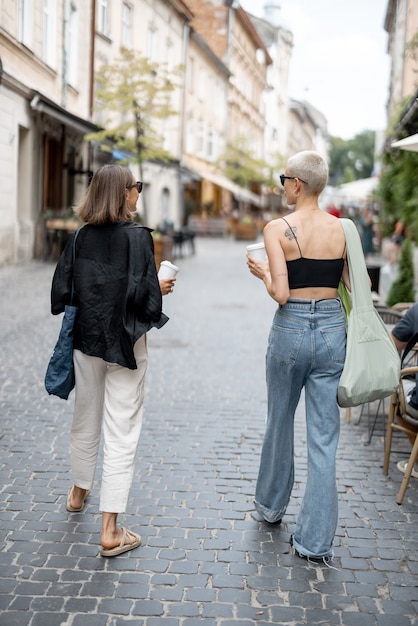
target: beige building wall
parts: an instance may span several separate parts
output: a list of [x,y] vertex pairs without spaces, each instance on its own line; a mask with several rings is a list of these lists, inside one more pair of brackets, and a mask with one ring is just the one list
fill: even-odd
[[415,50],[415,60],[412,54],[406,52],[406,46],[418,31],[418,0],[388,0],[385,22],[385,28],[388,33],[388,50],[391,60],[390,82],[387,109],[389,124],[395,114],[399,114],[399,107],[405,99],[413,96],[418,86],[417,73],[418,69],[417,52]]
[[[407,53],[405,60],[404,75],[404,87],[405,95],[409,96],[414,94],[418,87],[418,47],[415,51],[414,56],[411,52]],[[407,44],[413,40],[418,34],[418,0],[409,0],[407,9],[406,26],[406,42]]]
[[[96,14],[95,65],[96,72],[103,63],[111,63],[119,57],[122,46],[135,50],[152,61],[173,69],[184,66],[188,32],[188,25],[191,15],[186,4],[180,0],[140,0],[134,3],[127,3],[121,0],[114,0],[109,6],[106,19]],[[152,121],[154,128],[163,139],[163,147],[172,155],[173,163],[159,165],[147,163],[143,166],[144,188],[138,202],[138,210],[148,226],[154,228],[168,221],[179,227],[182,218],[181,211],[178,165],[181,158],[183,123],[184,78],[181,73],[176,82],[178,87],[171,93],[171,108],[178,113],[163,120],[156,118]],[[136,176],[140,176],[138,166],[132,162],[130,166]],[[94,119],[99,126],[103,117],[94,113]],[[149,80],[154,80],[150,75]]]
[[[23,261],[42,255],[45,231],[44,216],[49,207],[48,198],[54,197],[54,209],[66,207],[69,200],[85,189],[86,179],[69,173],[75,162],[86,161],[86,145],[82,138],[91,126],[88,122],[90,115],[90,71],[89,60],[92,1],[33,0],[24,4],[11,0],[3,0],[0,4],[0,57],[3,69],[0,94],[0,265]],[[56,158],[54,174],[46,167],[46,146],[54,144],[60,163],[59,186],[57,182],[58,163]],[[50,166],[55,157],[50,155]]]
[[196,186],[196,193],[189,200],[188,212],[195,211],[205,211],[210,205],[213,212],[231,210],[230,192],[223,189],[220,183],[227,184],[228,180],[220,178],[222,174],[218,162],[226,147],[228,82],[230,74],[228,69],[209,47],[200,35],[192,30],[190,35],[187,58],[186,83],[184,107],[183,163],[191,172],[189,183],[193,181]]
[[[223,0],[187,0],[194,14],[192,27],[204,40],[217,57],[223,62],[230,72],[226,103],[227,124],[224,139],[224,146],[240,147],[253,153],[254,158],[261,159],[264,152],[264,134],[265,108],[263,98],[266,86],[266,70],[271,60],[264,44],[247,14],[242,8],[234,6],[230,8],[225,6]],[[232,208],[243,210],[251,205],[259,207],[262,201],[260,194],[238,186],[224,176],[221,167],[216,173],[216,180],[212,170],[209,166],[206,173],[206,179],[211,178],[216,191],[222,194],[218,204],[222,204],[225,213],[230,212]],[[218,102],[217,107],[221,108],[222,104]],[[209,189],[209,183],[204,185]]]
[[228,114],[229,118],[227,139],[232,145],[241,138],[245,139],[256,158],[262,158],[264,153],[264,129],[265,107],[263,96],[266,86],[267,68],[271,61],[265,46],[251,22],[247,14],[241,9],[229,12],[229,17],[232,22],[231,27],[232,37],[230,55],[230,64],[231,74],[228,104]]

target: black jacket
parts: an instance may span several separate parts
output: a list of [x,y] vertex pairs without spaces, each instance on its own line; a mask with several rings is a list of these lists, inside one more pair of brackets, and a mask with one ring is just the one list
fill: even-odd
[[[161,328],[169,319],[162,312],[162,299],[154,257],[154,247],[150,230],[130,221],[99,226],[87,225],[80,230],[77,238],[74,268],[74,283],[75,291],[73,304],[79,307],[74,328],[74,348],[88,355],[99,357],[109,362],[136,369],[133,347],[137,339],[153,327]],[[72,255],[73,236],[68,242],[60,257],[53,277],[51,295],[51,312],[55,315],[63,312],[65,307],[70,301],[73,270]]]

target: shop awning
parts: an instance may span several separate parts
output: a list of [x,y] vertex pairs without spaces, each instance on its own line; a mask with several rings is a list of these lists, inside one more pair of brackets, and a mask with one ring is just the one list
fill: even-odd
[[30,105],[33,110],[40,113],[44,113],[54,119],[66,126],[70,127],[83,135],[98,131],[99,127],[95,124],[71,113],[64,108],[58,105],[42,94],[38,92],[33,92],[33,97],[31,98]]
[[262,197],[245,188],[238,186],[225,176],[219,175],[202,169],[197,171],[200,177],[209,181],[218,186],[231,192],[236,199],[246,202],[248,202],[258,207],[262,207]]
[[418,133],[397,141],[390,144],[392,148],[397,148],[410,151],[418,152]]

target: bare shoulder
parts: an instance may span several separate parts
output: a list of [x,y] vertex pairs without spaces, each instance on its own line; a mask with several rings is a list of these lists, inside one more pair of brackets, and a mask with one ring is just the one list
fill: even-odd
[[289,228],[288,224],[281,218],[276,218],[278,219],[274,219],[267,223],[263,230],[263,234],[269,237],[276,236],[278,237],[283,234],[285,230]]
[[264,227],[263,232],[274,232],[281,229],[282,225],[283,224],[284,224],[283,220],[281,218],[277,218],[268,222]]

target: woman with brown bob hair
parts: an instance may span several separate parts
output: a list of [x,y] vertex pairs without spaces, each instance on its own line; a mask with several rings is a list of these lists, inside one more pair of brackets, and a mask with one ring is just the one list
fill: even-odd
[[162,312],[162,295],[173,290],[174,281],[166,281],[160,286],[155,265],[153,240],[149,229],[138,225],[132,218],[142,185],[128,168],[117,165],[106,165],[97,171],[76,211],[85,224],[77,233],[74,266],[72,260],[73,237],[69,240],[58,262],[53,278],[51,294],[51,311],[55,315],[63,312],[70,299],[72,279],[74,279],[74,303],[78,308],[74,331],[75,400],[70,439],[73,484],[67,495],[67,511],[80,513],[93,486],[102,429],[104,441],[103,465],[99,507],[102,512],[101,556],[115,556],[139,546],[142,540],[138,534],[117,525],[117,515],[126,511],[134,469],[134,462],[142,424],[145,375],[148,363],[146,334],[152,327],[160,328],[169,320]]

